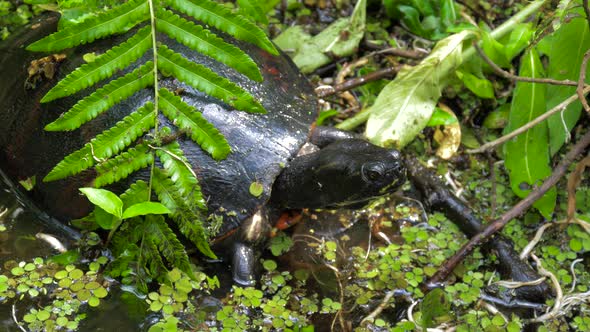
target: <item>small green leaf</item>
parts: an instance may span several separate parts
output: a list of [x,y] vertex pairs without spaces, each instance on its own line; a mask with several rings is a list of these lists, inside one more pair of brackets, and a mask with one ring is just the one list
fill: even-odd
[[465,84],[465,86],[477,96],[482,98],[494,99],[494,91],[492,83],[488,79],[478,77],[468,72],[458,71],[456,73],[458,78]]
[[172,212],[168,208],[161,203],[157,202],[143,202],[131,206],[125,210],[122,216],[122,220],[123,219],[131,218],[136,216],[152,214],[169,214]]
[[257,182],[252,182],[249,188],[249,191],[251,195],[257,197],[261,196],[264,190],[264,186],[261,183]]
[[86,187],[78,189],[95,205],[100,207],[109,213],[119,218],[121,218],[123,214],[122,213],[123,203],[119,197],[115,194],[107,190],[103,189],[99,189]]

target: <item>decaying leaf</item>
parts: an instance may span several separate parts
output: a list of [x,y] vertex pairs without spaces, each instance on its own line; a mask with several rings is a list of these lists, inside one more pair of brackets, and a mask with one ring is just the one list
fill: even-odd
[[460,65],[462,61],[461,55],[463,42],[474,33],[468,31],[462,31],[440,41],[429,56],[418,65],[410,68],[404,68],[398,75],[395,80],[389,83],[381,92],[371,109],[366,128],[366,137],[375,144],[382,146],[395,146],[402,147],[411,141],[428,123],[445,83],[446,76]]
[[[434,139],[439,145],[435,155],[442,159],[447,160],[454,156],[458,150],[461,143],[461,128],[459,123],[456,121],[453,123],[438,127],[435,131],[434,135]],[[442,104],[438,106],[441,110],[447,113],[451,116],[456,118],[454,112],[447,106]]]
[[304,31],[301,27],[297,26],[292,27],[286,30],[273,41],[284,51],[291,52],[293,60],[299,69],[304,73],[311,73],[316,69],[332,61],[331,55],[342,57],[352,54],[358,46],[364,35],[365,30],[366,8],[366,0],[359,0],[355,6],[353,13],[350,17],[337,20],[316,36],[312,37]]

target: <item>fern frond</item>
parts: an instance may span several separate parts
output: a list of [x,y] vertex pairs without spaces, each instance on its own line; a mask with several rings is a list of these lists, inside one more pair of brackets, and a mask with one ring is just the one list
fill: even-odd
[[143,232],[144,237],[140,246],[139,258],[136,262],[145,264],[141,267],[145,270],[146,274],[159,282],[163,282],[165,279],[164,277],[167,273],[169,271],[163,260],[158,247],[153,238],[148,235],[148,227],[151,229],[155,228],[145,224],[140,227]]
[[148,2],[144,0],[131,0],[125,4],[91,17],[77,24],[68,26],[42,39],[31,44],[26,49],[30,51],[45,52],[57,51],[83,44],[90,43],[97,39],[114,34],[124,32],[138,24],[149,19],[149,9]]
[[190,61],[163,45],[158,48],[158,59],[159,69],[166,73],[169,73],[178,79],[190,85],[195,88],[221,100],[239,110],[254,113],[267,113],[261,104],[257,101],[247,92],[232,82],[220,76],[204,66]]
[[41,102],[44,103],[73,94],[113,75],[117,70],[121,70],[139,58],[150,48],[152,44],[150,27],[146,26],[138,31],[136,34],[123,43],[114,47],[98,57],[92,62],[84,64],[73,71],[60,81],[42,98]]
[[93,185],[97,188],[113,183],[125,178],[134,172],[151,164],[154,157],[146,143],[143,143],[120,154],[96,166],[98,175]]
[[153,62],[149,61],[132,72],[124,76],[110,82],[104,86],[78,102],[68,111],[53,122],[48,124],[45,128],[46,131],[70,131],[78,128],[83,124],[93,119],[100,114],[138,91],[148,86],[153,84],[154,77],[153,72]]
[[259,0],[237,0],[237,3],[240,9],[244,11],[247,15],[251,17],[256,21],[266,25],[268,24],[268,19],[265,13],[262,8],[258,5]]
[[208,234],[203,226],[201,212],[199,211],[205,211],[205,207],[189,207],[183,199],[179,195],[176,187],[170,178],[167,177],[161,169],[155,168],[154,171],[152,181],[153,188],[162,204],[166,205],[173,213],[172,218],[178,226],[181,233],[194,243],[198,250],[205,255],[212,258],[216,258],[208,243]]
[[224,136],[193,107],[183,102],[181,98],[175,95],[167,89],[163,88],[159,92],[159,103],[160,109],[165,116],[175,123],[176,126],[188,132],[192,140],[196,142],[216,160],[224,159],[231,151],[230,147]]
[[171,180],[174,182],[178,189],[179,194],[185,198],[187,198],[197,206],[204,206],[205,203],[201,194],[201,189],[195,176],[191,166],[185,156],[178,142],[175,141],[155,150],[157,154]]
[[174,233],[165,222],[164,217],[160,216],[148,215],[145,221],[147,223],[146,231],[147,235],[157,246],[159,251],[166,260],[173,266],[178,268],[189,275],[193,275],[188,256],[183,245],[178,239]]
[[147,102],[146,104],[120,121],[113,127],[106,131],[98,135],[88,143],[81,149],[67,156],[51,170],[49,174],[42,180],[46,182],[52,181],[64,178],[68,176],[76,174],[94,165],[95,161],[111,157],[123,149],[140,136],[155,126],[155,116],[153,103]]
[[120,196],[123,203],[123,207],[124,209],[130,206],[150,200],[149,199],[149,190],[148,186],[146,182],[142,180],[139,180],[129,186]]
[[243,74],[254,81],[261,82],[263,78],[255,62],[245,53],[237,47],[233,46],[201,26],[185,19],[167,10],[160,9],[157,14],[158,21],[157,28],[160,31],[165,33],[172,38],[192,49],[210,57],[230,67]]
[[278,52],[272,43],[261,29],[247,19],[239,15],[233,13],[227,8],[217,3],[207,0],[165,0],[165,2],[173,8],[196,19],[231,35],[237,39],[245,41],[256,45],[274,55],[278,55]]

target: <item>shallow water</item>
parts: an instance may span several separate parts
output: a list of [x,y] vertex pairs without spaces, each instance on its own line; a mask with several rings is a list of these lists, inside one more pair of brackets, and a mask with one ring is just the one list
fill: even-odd
[[[66,233],[59,230],[59,226],[49,221],[48,217],[44,215],[28,204],[26,200],[18,198],[5,181],[0,181],[0,213],[1,211],[0,224],[5,226],[6,230],[0,233],[0,274],[4,274],[4,263],[9,260],[22,261],[30,261],[37,256],[45,258],[58,253],[50,244],[35,237],[38,232],[53,235],[65,244],[68,248],[74,242],[66,237]],[[109,296],[101,301],[101,305],[97,308],[86,309],[87,318],[81,321],[79,331],[130,331],[147,330],[146,323],[151,319],[147,315],[147,306],[143,300],[129,292],[125,292],[113,285],[109,291]],[[0,331],[21,331],[14,319],[21,321],[23,316],[30,308],[34,308],[43,299],[41,295],[35,302],[27,297],[23,300],[10,300],[4,304],[0,304]]]

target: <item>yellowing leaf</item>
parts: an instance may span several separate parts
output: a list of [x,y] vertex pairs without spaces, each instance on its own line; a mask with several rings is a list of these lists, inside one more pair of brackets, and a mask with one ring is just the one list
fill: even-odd
[[395,80],[389,83],[381,92],[371,109],[367,123],[365,135],[372,143],[382,146],[394,146],[402,147],[411,141],[427,124],[434,110],[437,101],[445,84],[444,80],[447,75],[458,67],[462,61],[461,55],[463,42],[473,34],[469,31],[464,31],[446,38],[440,41],[430,55],[415,67],[402,69]]

